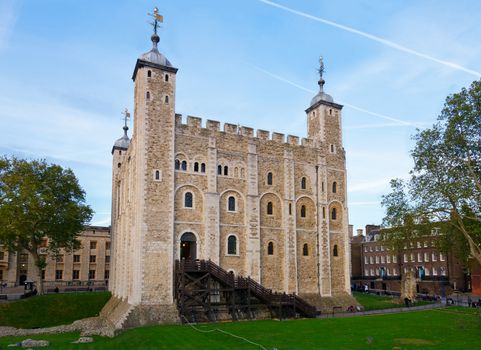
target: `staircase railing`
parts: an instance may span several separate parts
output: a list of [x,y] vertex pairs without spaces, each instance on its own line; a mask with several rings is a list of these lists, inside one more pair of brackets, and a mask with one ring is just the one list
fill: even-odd
[[182,260],[176,262],[177,271],[194,272],[207,272],[229,287],[237,289],[249,289],[251,294],[269,306],[281,305],[291,305],[307,317],[316,317],[316,308],[295,294],[277,293],[263,286],[249,277],[235,276],[210,260]]

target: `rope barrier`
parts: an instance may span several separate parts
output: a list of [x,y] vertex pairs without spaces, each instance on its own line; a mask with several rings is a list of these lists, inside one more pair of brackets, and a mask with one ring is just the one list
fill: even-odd
[[220,329],[219,328],[215,328],[210,330],[203,330],[199,329],[189,322],[183,314],[182,316],[186,322],[191,328],[200,333],[212,333],[216,331],[245,341],[246,342],[251,344],[257,346],[263,350],[268,350],[267,348],[262,345],[258,343],[256,343],[248,339],[228,332]]

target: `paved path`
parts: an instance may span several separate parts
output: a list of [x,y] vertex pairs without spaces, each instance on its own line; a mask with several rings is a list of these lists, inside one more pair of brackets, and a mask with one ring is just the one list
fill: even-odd
[[335,318],[350,317],[372,315],[387,314],[418,311],[433,309],[437,309],[446,307],[446,305],[441,303],[434,303],[420,306],[406,307],[392,308],[376,310],[372,310],[360,312],[351,312],[333,313],[324,313],[317,317],[319,318]]

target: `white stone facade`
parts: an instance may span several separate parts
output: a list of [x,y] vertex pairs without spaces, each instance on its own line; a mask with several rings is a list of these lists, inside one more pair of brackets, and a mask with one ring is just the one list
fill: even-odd
[[248,128],[225,123],[221,131],[220,122],[208,120],[204,127],[200,118],[188,116],[185,123],[180,115],[175,114],[176,67],[138,59],[134,74],[135,95],[134,130],[129,146],[113,148],[112,243],[113,252],[110,287],[114,296],[134,306],[170,306],[174,303],[173,276],[175,260],[184,257],[210,259],[225,269],[254,279],[268,288],[278,291],[326,297],[350,293],[348,218],[346,191],[346,170],[341,127],[341,105],[321,99],[307,109],[307,137],[299,141],[298,137]]

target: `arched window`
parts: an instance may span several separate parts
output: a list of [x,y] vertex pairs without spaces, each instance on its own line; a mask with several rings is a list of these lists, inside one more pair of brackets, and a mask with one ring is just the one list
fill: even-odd
[[237,253],[237,237],[233,235],[231,235],[228,237],[227,248],[227,254],[230,255],[236,255]]
[[184,159],[184,161],[182,161],[181,165],[181,169],[185,171],[187,170],[187,163]]
[[337,191],[337,182],[333,182],[332,187],[332,193],[336,193]]
[[303,246],[303,256],[307,256],[309,255],[308,250],[308,245],[306,242]]
[[121,163],[118,163],[117,167],[118,166],[119,169],[121,167]]
[[238,167],[235,167],[234,170],[234,177],[238,177],[239,171]]
[[302,177],[301,182],[301,189],[306,189],[306,178],[304,177]]
[[190,192],[186,192],[184,195],[184,207],[187,208],[192,208],[193,206],[193,194]]
[[267,250],[267,254],[269,255],[273,255],[274,253],[274,246],[273,242],[269,242],[268,245]]
[[336,245],[334,245],[333,250],[333,256],[338,256],[338,246]]
[[165,76],[165,81],[168,82],[169,80],[169,76],[167,73]]
[[201,163],[201,173],[205,173],[206,171],[206,167],[205,163]]
[[196,162],[194,164],[194,172],[198,172],[199,170],[199,164],[200,163]]
[[180,169],[180,161],[181,160],[177,159],[175,161],[175,169],[178,170]]
[[272,172],[269,172],[267,175],[267,185],[272,185],[273,181],[273,176]]
[[228,166],[224,166],[224,176],[228,176]]
[[155,170],[155,180],[160,180],[160,171],[159,170]]
[[337,218],[337,212],[336,208],[333,208],[331,214],[331,216],[332,220],[336,220]]
[[228,211],[236,211],[236,200],[234,196],[230,196],[229,198],[228,196]]
[[148,70],[147,73],[147,77],[150,78],[152,74],[151,70]]
[[169,96],[165,96],[165,103],[168,104],[169,102]]
[[150,98],[150,93],[148,90],[146,93],[146,99],[149,100]]
[[301,208],[300,214],[302,218],[305,218],[306,216],[306,209],[305,205],[302,205]]
[[217,172],[218,175],[222,175],[222,166],[220,165],[218,165]]
[[273,206],[272,202],[268,202],[267,205],[267,215],[273,215]]

